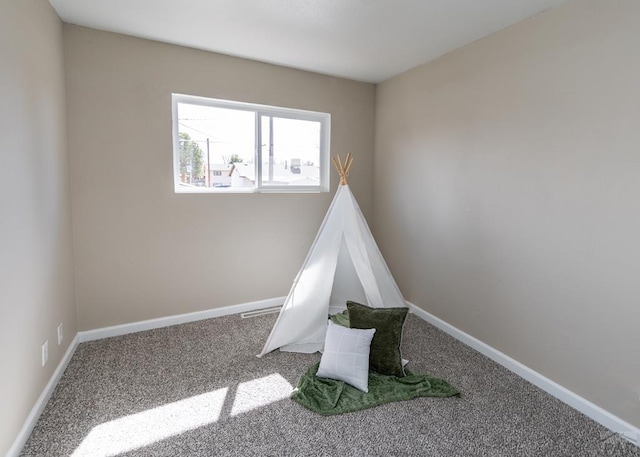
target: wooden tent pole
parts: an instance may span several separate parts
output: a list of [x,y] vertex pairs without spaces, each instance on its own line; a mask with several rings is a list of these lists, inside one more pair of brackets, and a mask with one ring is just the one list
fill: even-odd
[[348,176],[352,163],[353,163],[353,159],[350,153],[348,153],[347,158],[345,162],[345,176]]
[[335,156],[331,159],[340,177],[340,185],[347,185],[348,183],[347,179],[351,166],[353,162],[353,158],[350,153],[348,153],[344,162],[344,164],[339,154]]
[[332,161],[334,165],[334,166],[338,172],[338,173],[341,179],[341,172],[338,163],[336,159],[336,157],[332,157]]

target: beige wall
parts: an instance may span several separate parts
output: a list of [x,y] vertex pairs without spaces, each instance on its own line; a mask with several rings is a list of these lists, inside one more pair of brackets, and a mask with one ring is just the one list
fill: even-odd
[[389,80],[378,86],[374,195],[375,231],[382,249],[407,299],[629,422],[640,427],[640,365],[637,358],[640,345],[640,113],[640,2],[633,0],[576,0]]
[[[0,264],[2,320],[0,326],[2,375],[0,379],[0,456],[8,449],[77,330],[70,202],[74,204],[77,297],[82,330],[286,295],[336,188],[334,172],[331,194],[175,195],[172,178],[170,93],[176,92],[330,112],[332,116],[332,152],[356,154],[351,186],[376,235],[406,298],[639,427],[640,368],[637,363],[640,259],[640,187],[639,170],[640,120],[639,3],[633,0],[575,0],[375,87],[370,85],[77,27],[62,25],[47,1],[10,0],[0,3],[0,148],[4,165],[0,169]],[[69,190],[64,76],[65,71],[73,190]],[[46,367],[40,367],[40,345],[48,338],[50,359]],[[54,329],[63,321],[66,341],[58,348]],[[373,175],[374,113],[377,113]]]
[[[375,86],[74,26],[65,25],[64,36],[73,196],[77,291],[80,327],[84,330],[218,307],[286,295],[334,194],[248,194],[196,195],[174,194],[172,172],[171,92],[328,112],[332,114],[332,153],[356,155],[351,185],[366,214],[372,206],[373,141]],[[337,176],[332,170],[332,191],[337,185]]]
[[[65,113],[62,38],[62,24],[48,2],[39,0],[3,0],[0,4],[0,152],[2,159],[0,170],[0,365],[0,455],[5,455],[77,331],[74,290],[70,203]],[[49,340],[49,360],[45,367],[41,367],[41,344]],[[61,321],[66,335],[62,345],[57,346],[56,329]]]

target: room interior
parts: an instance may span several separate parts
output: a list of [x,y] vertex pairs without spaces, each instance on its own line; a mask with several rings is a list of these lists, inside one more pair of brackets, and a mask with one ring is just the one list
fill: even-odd
[[[332,113],[331,153],[352,153],[356,161],[349,183],[403,295],[419,312],[476,349],[505,358],[513,372],[553,387],[557,397],[635,441],[640,427],[640,370],[635,349],[640,346],[638,293],[640,212],[639,168],[640,64],[638,58],[640,3],[633,0],[570,0],[419,65],[374,82],[293,68],[63,22],[46,0],[11,0],[0,5],[0,105],[3,196],[1,200],[2,350],[0,453],[19,451],[82,336],[107,328],[273,300],[285,296],[338,185],[333,173],[330,193],[185,195],[173,191],[171,112],[172,92]],[[48,340],[48,363],[41,364],[42,344]]]

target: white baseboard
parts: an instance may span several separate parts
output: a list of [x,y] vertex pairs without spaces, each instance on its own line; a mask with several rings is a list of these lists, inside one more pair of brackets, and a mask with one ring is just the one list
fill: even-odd
[[426,311],[412,303],[406,302],[414,314],[474,349],[528,381],[604,426],[626,438],[640,447],[640,429],[630,424],[609,412],[553,381],[494,348]]
[[73,355],[79,343],[78,334],[73,339],[70,344],[47,384],[34,405],[12,445],[5,456],[9,457],[18,457],[22,450],[46,405],[60,379]]
[[274,298],[207,310],[153,319],[79,332],[80,342],[84,342],[122,335],[196,321],[233,314],[278,306],[282,305],[286,297],[279,297]]
[[[270,299],[196,312],[149,320],[92,330],[79,332],[74,338],[48,383],[36,402],[9,451],[7,457],[18,457],[79,343],[99,339],[206,319],[282,305],[286,296]],[[639,445],[640,430],[609,412],[567,389],[501,352],[411,303],[406,302],[414,314],[486,356],[599,423]]]
[[103,328],[78,332],[69,346],[58,366],[30,412],[22,428],[5,457],[18,457],[24,446],[76,349],[79,343],[153,329],[227,315],[240,313],[283,305],[286,296],[270,299],[257,301],[202,311],[148,320]]

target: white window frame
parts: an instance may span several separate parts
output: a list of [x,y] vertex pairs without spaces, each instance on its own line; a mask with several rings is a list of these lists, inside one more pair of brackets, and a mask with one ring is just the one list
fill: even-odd
[[[327,113],[257,104],[173,93],[172,98],[173,161],[174,189],[175,193],[309,193],[328,192],[330,187],[330,137],[331,115]],[[255,146],[254,151],[255,187],[243,188],[224,188],[202,187],[187,188],[181,185],[179,173],[179,134],[178,103],[184,103],[221,108],[249,111],[255,113]],[[319,122],[321,126],[319,151],[320,149],[319,168],[320,181],[318,186],[273,185],[264,185],[262,181],[262,171],[261,130],[261,120],[263,116],[271,116],[275,117]]]

